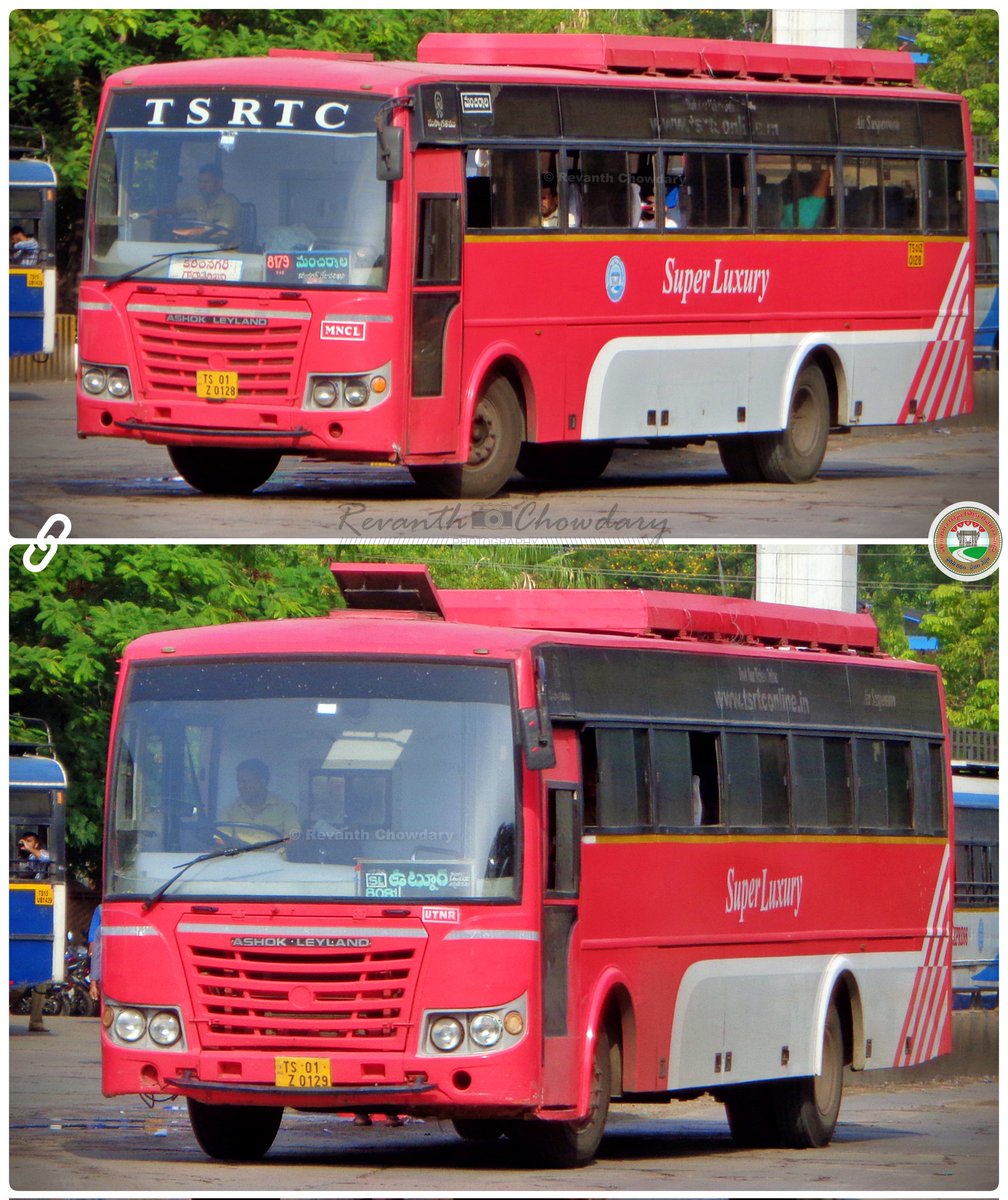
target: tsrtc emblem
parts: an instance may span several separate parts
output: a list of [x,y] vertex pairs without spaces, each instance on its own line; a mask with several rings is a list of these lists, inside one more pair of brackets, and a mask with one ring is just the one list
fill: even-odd
[[997,569],[1003,543],[1003,539],[997,515],[985,505],[961,503],[947,507],[933,521],[929,536],[929,551],[936,566],[952,579],[974,581],[985,578]]

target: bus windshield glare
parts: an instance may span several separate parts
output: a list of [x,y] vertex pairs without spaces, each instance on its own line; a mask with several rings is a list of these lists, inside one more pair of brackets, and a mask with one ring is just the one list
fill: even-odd
[[386,279],[389,186],[376,177],[378,99],[265,95],[238,99],[159,92],[157,96],[116,96],[101,136],[92,182],[85,265],[86,274],[110,280],[135,272],[143,280],[199,281],[325,288],[384,288]]
[[516,750],[508,672],[500,667],[413,663],[273,660],[136,668],[131,675],[117,736],[109,833],[109,894],[174,899],[237,897],[354,899],[364,901],[514,899]]

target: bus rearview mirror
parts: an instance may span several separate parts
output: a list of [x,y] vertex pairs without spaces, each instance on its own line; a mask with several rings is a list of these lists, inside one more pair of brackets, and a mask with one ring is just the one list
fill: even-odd
[[376,172],[378,181],[398,181],[404,176],[404,130],[400,127],[386,124],[380,119],[377,126],[377,157]]

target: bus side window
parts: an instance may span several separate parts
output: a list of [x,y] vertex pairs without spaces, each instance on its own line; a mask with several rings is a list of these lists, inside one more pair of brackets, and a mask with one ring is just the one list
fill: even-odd
[[581,153],[583,222],[585,228],[628,228],[631,223],[631,193],[627,154],[609,151],[585,151]]
[[962,180],[962,163],[957,160],[932,159],[926,161],[926,223],[928,230],[958,232],[963,229]]
[[585,793],[585,824],[603,828],[636,828],[650,824],[647,731],[642,729],[606,729],[585,730],[582,739],[582,765]]
[[[487,219],[486,206],[487,190],[489,195],[489,227],[496,229],[512,229],[540,226],[541,180],[538,151],[532,150],[494,150],[476,150],[476,161],[480,162],[485,154],[487,163],[485,170],[489,185],[479,184],[472,194],[483,199],[482,219]],[[474,180],[467,179],[467,194]]]
[[846,158],[843,168],[844,226],[850,229],[881,229],[881,214],[879,177],[882,161],[876,158],[859,158]]

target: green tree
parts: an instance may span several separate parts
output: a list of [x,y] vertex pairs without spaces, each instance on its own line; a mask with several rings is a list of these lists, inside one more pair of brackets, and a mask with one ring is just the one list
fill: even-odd
[[967,587],[952,582],[935,588],[930,598],[930,609],[921,621],[921,632],[936,638],[939,644],[936,659],[943,673],[949,721],[950,725],[987,730],[997,729],[999,716],[998,679],[999,624],[998,619],[999,588],[996,581],[991,588]]

